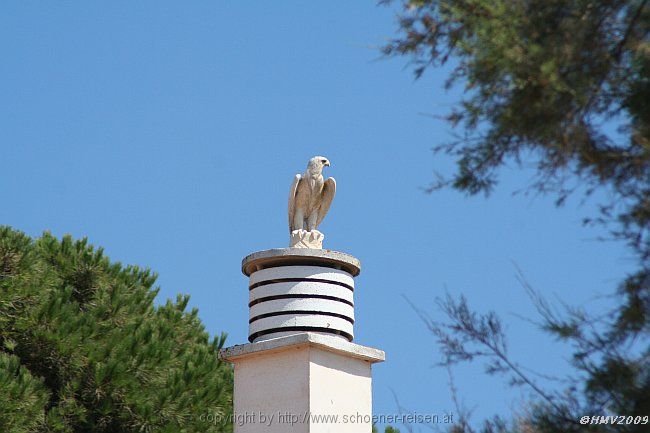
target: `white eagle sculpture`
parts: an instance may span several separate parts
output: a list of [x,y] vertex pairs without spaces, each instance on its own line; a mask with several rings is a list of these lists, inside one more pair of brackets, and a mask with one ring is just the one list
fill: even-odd
[[303,175],[297,174],[291,186],[288,207],[288,218],[291,243],[291,247],[314,248],[322,248],[323,234],[317,230],[318,227],[327,213],[336,192],[336,183],[333,177],[324,180],[322,173],[323,168],[330,165],[329,159],[321,156],[315,156],[309,160],[306,171]]

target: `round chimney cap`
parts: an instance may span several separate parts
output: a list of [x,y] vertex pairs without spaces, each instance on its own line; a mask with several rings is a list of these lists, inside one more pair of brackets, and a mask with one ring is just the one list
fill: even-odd
[[345,271],[353,276],[357,276],[360,272],[361,264],[358,259],[348,254],[336,251],[325,249],[297,248],[278,248],[255,252],[245,257],[242,261],[242,273],[249,277],[253,272],[263,269],[281,266],[300,266],[307,265],[328,267]]

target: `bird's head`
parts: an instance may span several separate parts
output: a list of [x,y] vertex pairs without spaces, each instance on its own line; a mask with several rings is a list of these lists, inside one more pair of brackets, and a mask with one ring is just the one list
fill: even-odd
[[326,157],[320,156],[315,156],[309,160],[308,167],[308,171],[313,173],[320,174],[325,166],[330,166],[330,162]]

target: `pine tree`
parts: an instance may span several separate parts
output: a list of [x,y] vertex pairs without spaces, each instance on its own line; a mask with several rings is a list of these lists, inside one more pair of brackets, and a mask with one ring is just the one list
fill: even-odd
[[0,227],[0,396],[0,431],[9,433],[28,432],[96,433],[105,432],[229,432],[233,429],[226,420],[232,406],[232,368],[218,360],[217,355],[225,340],[225,334],[211,339],[198,318],[196,309],[186,311],[189,297],[183,296],[159,306],[153,305],[158,289],[154,287],[156,276],[146,269],[111,262],[100,249],[93,248],[86,239],[74,241],[69,235],[60,240],[47,233],[35,240],[8,227]]

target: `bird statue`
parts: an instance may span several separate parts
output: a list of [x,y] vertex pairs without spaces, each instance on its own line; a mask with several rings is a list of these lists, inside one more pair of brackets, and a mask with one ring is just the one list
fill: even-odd
[[309,160],[305,173],[296,175],[291,186],[288,207],[288,221],[292,247],[322,248],[323,235],[317,229],[328,211],[336,191],[336,183],[333,177],[324,180],[322,173],[323,168],[330,165],[329,159],[321,156],[315,156]]

